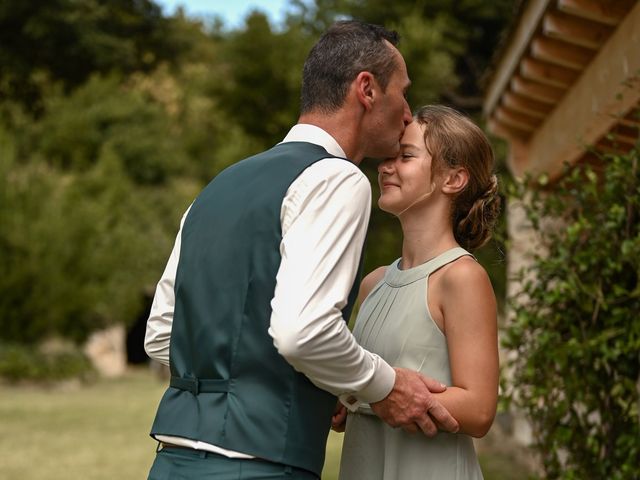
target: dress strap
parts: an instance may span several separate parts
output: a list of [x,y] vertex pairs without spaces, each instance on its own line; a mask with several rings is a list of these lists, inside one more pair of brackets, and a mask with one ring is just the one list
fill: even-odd
[[444,252],[436,257],[432,259],[427,263],[428,269],[427,275],[429,275],[437,270],[461,257],[466,256],[470,256],[475,259],[473,255],[466,250],[460,247],[455,247],[451,249]]

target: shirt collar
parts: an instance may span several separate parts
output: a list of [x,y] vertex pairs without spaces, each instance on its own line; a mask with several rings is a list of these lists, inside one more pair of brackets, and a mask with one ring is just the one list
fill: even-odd
[[329,153],[334,156],[346,158],[346,155],[343,149],[331,135],[321,128],[310,124],[296,124],[291,128],[289,132],[281,143],[292,142],[306,142],[322,146]]

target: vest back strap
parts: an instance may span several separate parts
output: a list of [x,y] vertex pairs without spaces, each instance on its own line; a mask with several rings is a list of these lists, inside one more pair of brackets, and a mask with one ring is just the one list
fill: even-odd
[[200,393],[223,393],[228,392],[229,381],[224,379],[210,379],[188,378],[183,378],[172,376],[170,380],[170,386],[174,388],[191,392],[194,396]]

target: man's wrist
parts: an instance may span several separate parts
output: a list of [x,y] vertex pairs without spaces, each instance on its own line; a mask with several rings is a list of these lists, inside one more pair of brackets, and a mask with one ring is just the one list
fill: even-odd
[[374,360],[376,363],[376,370],[371,380],[367,386],[358,392],[351,394],[346,394],[339,396],[340,400],[347,409],[351,411],[357,410],[360,405],[364,403],[371,404],[382,400],[387,397],[393,389],[396,378],[396,370],[382,359],[376,355]]

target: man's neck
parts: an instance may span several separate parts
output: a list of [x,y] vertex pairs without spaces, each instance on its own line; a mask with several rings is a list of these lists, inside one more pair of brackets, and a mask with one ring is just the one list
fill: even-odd
[[347,158],[357,165],[361,162],[364,157],[362,153],[361,142],[359,139],[359,123],[356,118],[351,118],[344,110],[340,110],[330,114],[315,112],[306,113],[301,115],[298,120],[298,124],[309,124],[321,128],[333,137],[343,150]]

